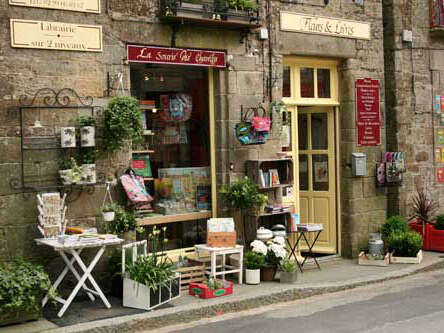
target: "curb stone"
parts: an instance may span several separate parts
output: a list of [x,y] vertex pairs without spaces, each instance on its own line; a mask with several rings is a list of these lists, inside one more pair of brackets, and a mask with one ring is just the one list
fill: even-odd
[[370,278],[352,280],[334,284],[305,287],[300,286],[277,292],[241,299],[226,301],[221,301],[220,303],[203,306],[197,304],[192,306],[188,306],[187,309],[173,308],[142,314],[107,319],[60,328],[49,330],[48,333],[120,333],[144,331],[148,329],[155,329],[179,323],[187,323],[205,318],[210,318],[222,314],[237,312],[272,304],[287,302],[319,295],[337,292],[352,289],[366,285],[380,283],[385,281],[398,279],[412,275],[424,272],[432,271],[444,268],[444,261],[439,261],[418,269],[412,267],[399,271],[392,272],[385,276],[377,278],[368,277]]

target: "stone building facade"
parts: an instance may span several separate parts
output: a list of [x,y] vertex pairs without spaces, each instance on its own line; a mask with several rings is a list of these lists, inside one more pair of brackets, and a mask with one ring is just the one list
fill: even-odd
[[[389,104],[393,117],[386,117],[396,132],[387,133],[388,148],[406,150],[409,161],[405,185],[397,193],[391,192],[404,213],[415,175],[432,177],[430,138],[417,147],[413,143],[417,136],[410,133],[412,124],[425,135],[431,130],[425,123],[430,116],[430,96],[443,87],[444,77],[441,51],[425,49],[441,47],[442,42],[429,38],[424,20],[413,23],[415,49],[404,47],[399,38],[401,25],[396,8],[397,1],[385,1],[387,30],[393,30],[394,50],[384,58],[383,4],[381,0],[366,0],[361,4],[348,0],[331,1],[326,5],[324,0],[284,1],[260,1],[260,27],[250,29],[225,26],[210,27],[200,24],[171,25],[159,19],[159,2],[150,0],[101,1],[101,14],[51,9],[16,6],[2,0],[0,4],[0,128],[0,169],[3,175],[0,181],[0,252],[2,259],[16,256],[39,257],[41,252],[31,240],[38,236],[35,228],[37,212],[34,195],[24,195],[20,189],[11,186],[11,180],[20,178],[21,153],[20,138],[20,121],[17,110],[20,94],[32,96],[42,87],[58,91],[63,88],[73,89],[81,96],[92,96],[96,106],[105,106],[110,97],[117,94],[116,85],[118,73],[123,73],[123,92],[131,93],[131,67],[127,61],[127,44],[195,49],[226,50],[228,65],[226,69],[214,69],[214,170],[217,187],[245,175],[245,161],[274,158],[281,149],[281,138],[273,134],[265,145],[242,146],[235,137],[235,126],[241,119],[240,106],[255,106],[271,99],[280,101],[283,96],[283,86],[290,84],[283,73],[289,62],[303,60],[322,64],[325,59],[335,64],[331,67],[337,73],[336,79],[329,83],[336,94],[337,103],[321,105],[307,103],[303,105],[291,104],[290,109],[311,113],[308,107],[328,107],[331,113],[333,141],[330,145],[327,175],[334,201],[328,214],[335,217],[332,244],[327,253],[339,253],[347,257],[356,256],[368,241],[368,233],[377,229],[387,216],[386,189],[375,186],[375,167],[386,150],[385,93],[390,93]],[[101,25],[103,30],[103,52],[83,52],[11,47],[10,19]],[[381,145],[372,147],[357,147],[355,82],[362,77],[380,81]],[[281,12],[336,19],[343,23],[348,20],[367,23],[370,27],[370,38],[338,37],[331,34],[284,31],[281,27]],[[68,216],[77,224],[92,226],[100,223],[100,203],[104,194],[104,186],[97,186],[93,194],[81,193],[79,199],[72,203]],[[98,168],[104,170],[111,166],[110,172],[128,167],[131,155],[127,150],[112,156],[104,156],[98,163]],[[363,152],[367,155],[366,177],[352,176],[352,152]],[[398,93],[406,87],[392,84],[415,84],[401,100]],[[301,173],[296,146],[294,150],[295,176]],[[296,176],[294,203],[299,208],[299,183]],[[417,105],[408,118],[404,111],[405,103]],[[217,205],[218,215],[228,214],[219,198]],[[261,38],[259,34],[261,27],[268,29],[268,38]],[[383,81],[386,62],[386,73],[397,79]],[[421,72],[411,73],[409,61]],[[425,15],[427,7],[420,5],[421,15]],[[328,216],[318,216],[319,221],[327,222]],[[309,220],[301,213],[301,220]],[[392,45],[387,36],[386,45]],[[40,120],[45,123],[44,114]]]
[[[442,211],[444,197],[443,188],[438,181],[437,171],[441,166],[442,159],[436,160],[435,150],[442,148],[437,139],[437,130],[441,127],[440,116],[434,109],[435,97],[444,94],[444,41],[441,28],[432,29],[431,13],[435,13],[436,21],[440,16],[442,26],[442,9],[443,3],[439,1],[384,1],[385,56],[386,74],[387,130],[387,144],[389,149],[407,152],[407,172],[403,187],[389,190],[389,214],[400,214],[404,216],[411,216],[412,196],[418,188],[425,188],[433,199],[439,202]],[[403,31],[412,33],[412,41],[403,37]]]

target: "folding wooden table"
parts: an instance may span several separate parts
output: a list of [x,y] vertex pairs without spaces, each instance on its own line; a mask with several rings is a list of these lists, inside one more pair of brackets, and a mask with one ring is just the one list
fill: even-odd
[[[62,317],[65,312],[81,288],[85,291],[91,301],[94,301],[96,296],[100,297],[102,301],[107,308],[111,308],[110,304],[93,277],[91,273],[103,254],[107,246],[113,246],[121,244],[124,240],[117,238],[113,239],[103,240],[80,241],[68,242],[63,244],[54,239],[37,239],[35,240],[38,245],[44,245],[52,247],[62,258],[65,264],[65,267],[52,286],[54,292],[70,270],[78,281],[76,285],[69,296],[66,300],[56,296],[55,300],[63,305],[58,313],[58,317]],[[98,249],[95,255],[88,267],[83,261],[80,255],[85,248],[94,248]],[[42,301],[42,308],[46,305],[49,299],[47,294]],[[83,273],[80,275],[73,263],[77,263]],[[93,288],[89,288],[86,283],[88,279]],[[73,256],[69,260],[69,255]]]

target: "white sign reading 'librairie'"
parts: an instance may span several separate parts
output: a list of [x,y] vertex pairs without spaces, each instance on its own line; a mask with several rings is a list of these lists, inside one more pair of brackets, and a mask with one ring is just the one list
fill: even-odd
[[9,0],[10,5],[30,7],[43,8],[65,10],[76,11],[94,13],[100,13],[100,0]]
[[371,37],[371,27],[370,23],[340,19],[316,16],[301,14],[286,12],[280,12],[280,21],[281,30],[285,31],[307,33],[333,36],[346,38],[359,39],[364,39],[369,40]]
[[11,19],[10,23],[11,29],[11,46],[19,48],[47,49],[73,51],[98,52],[102,52],[102,26],[81,24],[76,24],[57,22],[38,21],[15,19]]

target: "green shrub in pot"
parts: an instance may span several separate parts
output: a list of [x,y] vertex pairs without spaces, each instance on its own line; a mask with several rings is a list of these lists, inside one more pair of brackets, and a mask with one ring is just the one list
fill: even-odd
[[391,234],[394,233],[404,232],[408,231],[408,223],[406,219],[405,219],[401,216],[393,216],[389,218],[388,218],[384,224],[383,223],[381,231],[384,238],[384,239],[388,239]]
[[141,140],[143,133],[143,129],[141,121],[141,111],[139,107],[139,102],[135,98],[126,96],[118,96],[111,99],[104,112],[104,118],[103,137],[106,150],[113,152],[123,147],[125,141],[130,140],[136,142]]
[[250,251],[245,254],[245,265],[246,269],[251,270],[261,269],[261,268],[265,266],[265,256],[259,253],[252,251]]
[[[12,262],[0,263],[0,325],[23,321],[29,319],[35,319],[39,317],[41,313],[41,302],[44,296],[49,293],[50,300],[57,296],[51,287],[51,283],[48,275],[45,271],[42,266],[29,262],[21,260],[17,260]],[[27,316],[32,316],[32,318],[27,318]]]
[[423,240],[421,235],[413,231],[404,231],[402,232],[393,232],[388,238],[388,242],[389,250],[397,257],[416,257],[423,244]]
[[109,222],[105,224],[105,228],[106,232],[119,235],[130,231],[134,231],[137,227],[137,221],[134,212],[126,210],[125,208],[121,206],[116,203],[106,209],[112,209],[115,213],[114,220]]
[[267,202],[268,199],[267,196],[259,192],[259,186],[248,177],[244,177],[237,180],[230,184],[225,184],[221,186],[219,193],[221,194],[222,198],[227,205],[231,208],[244,209],[259,207]]
[[435,219],[435,223],[434,228],[437,230],[444,230],[444,214],[438,214]]

